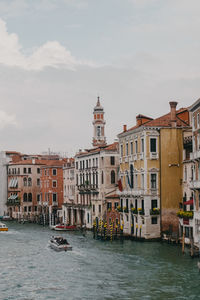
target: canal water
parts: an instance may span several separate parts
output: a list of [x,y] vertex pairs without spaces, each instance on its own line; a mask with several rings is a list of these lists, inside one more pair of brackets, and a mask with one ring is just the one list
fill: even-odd
[[92,238],[91,232],[86,233],[85,237],[80,233],[75,232],[63,233],[73,247],[73,252],[56,252],[48,247],[48,241],[53,232],[47,228],[32,224],[19,224],[11,222],[7,222],[10,231],[0,233],[0,299],[26,300],[54,299],[58,300],[85,299],[99,300],[110,299],[150,299],[154,300],[177,299],[200,299],[200,274],[197,268],[197,259],[191,259],[188,255],[182,256],[180,247],[155,242],[147,243],[128,241],[103,242]]

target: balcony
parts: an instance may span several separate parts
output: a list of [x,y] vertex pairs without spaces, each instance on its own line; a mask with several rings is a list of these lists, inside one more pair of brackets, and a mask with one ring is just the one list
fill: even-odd
[[144,153],[140,153],[139,158],[140,156],[140,160],[144,160]]
[[191,181],[190,184],[190,189],[200,189],[200,181],[198,180],[193,180],[195,181]]
[[200,159],[200,150],[196,150],[198,151],[195,151],[191,153],[190,154],[190,158],[191,160]]
[[150,152],[150,159],[153,160],[157,160],[159,157],[158,153],[156,152]]
[[53,201],[52,204],[52,206],[55,206],[53,207],[58,206],[58,202],[57,201]]
[[194,215],[193,211],[182,211],[182,210],[178,212],[177,215],[179,218],[183,218],[183,220],[186,220],[193,219],[193,213]]
[[20,200],[18,199],[8,199],[6,205],[9,206],[20,206]]

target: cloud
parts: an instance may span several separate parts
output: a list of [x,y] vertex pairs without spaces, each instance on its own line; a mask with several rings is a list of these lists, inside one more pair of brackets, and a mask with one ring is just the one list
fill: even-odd
[[75,70],[77,66],[82,66],[87,65],[91,67],[95,65],[91,62],[77,60],[76,58],[72,56],[69,50],[62,46],[59,42],[55,41],[49,41],[39,47],[34,49],[33,53],[31,55],[27,56],[23,53],[23,49],[19,41],[18,36],[14,33],[9,34],[7,30],[6,23],[0,18],[0,64],[2,64],[11,67],[17,67],[21,68],[25,70],[36,71],[41,71],[46,67],[61,68],[65,68],[69,70]]
[[16,116],[15,115],[11,115],[6,112],[2,110],[0,110],[0,129],[4,129],[6,127],[11,125],[12,126],[17,126],[18,124],[16,120]]

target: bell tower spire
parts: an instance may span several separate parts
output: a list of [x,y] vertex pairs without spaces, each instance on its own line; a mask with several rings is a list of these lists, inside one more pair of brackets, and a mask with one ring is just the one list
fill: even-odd
[[106,145],[105,128],[105,125],[106,123],[104,119],[104,110],[100,103],[100,99],[101,98],[97,97],[97,103],[94,109],[93,116],[94,114],[93,124],[94,128],[93,145],[95,147],[102,146]]

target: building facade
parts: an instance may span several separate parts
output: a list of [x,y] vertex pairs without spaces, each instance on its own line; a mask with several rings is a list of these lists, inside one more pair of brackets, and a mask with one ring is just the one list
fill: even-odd
[[125,125],[123,132],[118,135],[119,139],[120,155],[120,166],[121,188],[119,191],[120,199],[121,221],[124,227],[124,232],[133,236],[148,239],[159,238],[162,232],[170,230],[177,232],[179,227],[179,220],[177,214],[179,207],[180,199],[182,199],[182,168],[183,138],[183,131],[189,127],[189,113],[187,109],[182,109],[176,111],[177,102],[170,102],[170,113],[154,120],[151,118],[141,115],[136,117],[137,125],[128,130]]
[[43,162],[38,160],[33,159],[31,160],[26,160],[15,162],[10,162],[8,169],[8,193],[7,208],[9,216],[15,219],[21,220],[25,220],[36,221],[39,213],[40,189],[41,166],[43,165]]

